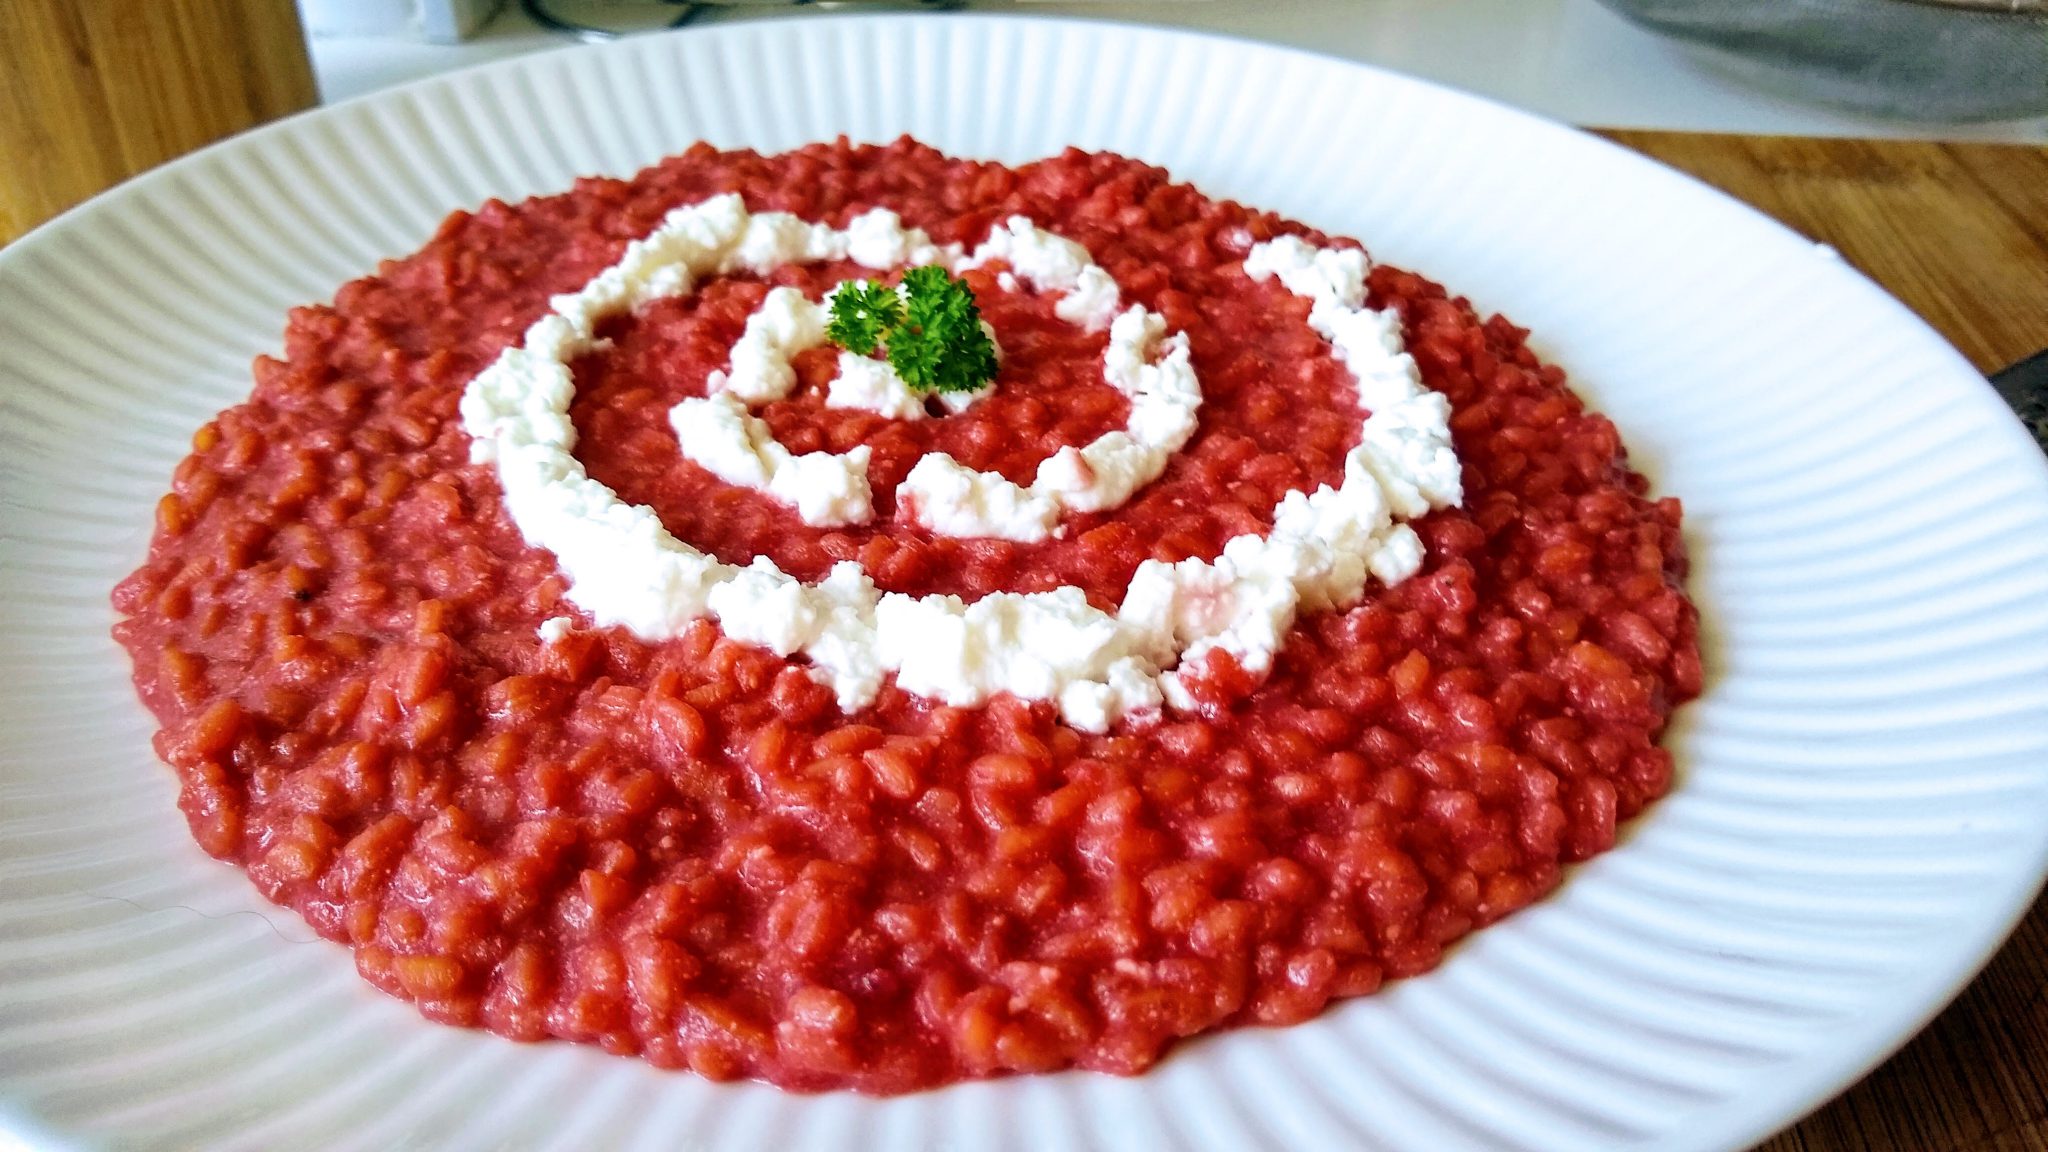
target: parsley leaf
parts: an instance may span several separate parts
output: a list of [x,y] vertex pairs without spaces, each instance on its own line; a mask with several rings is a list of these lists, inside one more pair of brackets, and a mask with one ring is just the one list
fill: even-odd
[[879,344],[885,347],[889,362],[908,387],[921,392],[972,392],[993,380],[997,370],[996,348],[983,326],[972,290],[941,268],[926,265],[904,273],[902,295],[866,281],[847,286],[836,293],[827,334],[835,343],[859,355],[871,354]]
[[833,342],[859,355],[870,355],[888,330],[902,322],[903,304],[893,289],[867,280],[847,284],[834,295],[826,334]]

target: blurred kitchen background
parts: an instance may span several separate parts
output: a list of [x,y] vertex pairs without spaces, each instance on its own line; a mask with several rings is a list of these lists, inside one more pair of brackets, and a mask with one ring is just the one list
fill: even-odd
[[573,34],[546,24],[599,26],[624,31],[745,19],[802,18],[830,11],[950,8],[1068,15],[1184,26],[1302,47],[1408,72],[1580,125],[1748,133],[2048,142],[2048,0],[1068,0],[973,0],[951,3],[796,3],[780,0],[689,5],[652,0],[301,0],[321,96],[330,102],[477,61],[507,57],[558,45]]
[[1295,46],[1411,73],[1585,127],[1809,137],[2048,143],[2048,0],[846,0],[742,0],[693,4],[662,0],[0,0],[0,244],[120,180],[221,137],[322,102],[332,103],[469,65],[559,47],[583,38],[748,20],[807,19],[834,12],[960,10],[1041,14],[1173,25]]

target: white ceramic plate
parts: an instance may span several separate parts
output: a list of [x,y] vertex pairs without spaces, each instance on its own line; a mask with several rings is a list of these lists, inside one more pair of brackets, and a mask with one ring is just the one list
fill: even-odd
[[[135,1147],[816,1150],[1742,1148],[1824,1099],[1911,1034],[1983,961],[2039,884],[2048,834],[2048,467],[1979,377],[1915,318],[1835,260],[1731,201],[1616,148],[1498,107],[1367,68],[1225,40],[1106,25],[921,16],[729,26],[515,60],[314,113],[199,154],[104,196],[0,254],[0,1124],[29,1144]],[[192,429],[248,392],[250,356],[276,347],[285,311],[418,246],[450,209],[564,188],[577,173],[625,173],[698,139],[775,151],[838,133],[878,141],[908,131],[947,151],[1022,162],[1071,144],[1147,157],[1202,187],[1364,240],[1379,258],[1425,271],[1525,325],[1623,430],[1638,464],[1687,504],[1711,686],[1678,724],[1679,789],[1549,901],[1475,937],[1440,970],[1286,1031],[1243,1030],[1193,1043],[1138,1080],[1074,1074],[971,1085],[886,1101],[709,1083],[568,1045],[526,1046],[431,1024],[357,980],[345,949],[321,941],[191,844],[109,629],[108,588],[140,560],[157,498]]]

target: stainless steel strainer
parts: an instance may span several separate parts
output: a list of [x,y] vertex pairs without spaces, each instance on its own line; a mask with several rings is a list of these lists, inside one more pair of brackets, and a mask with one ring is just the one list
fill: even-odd
[[1600,0],[1636,24],[1683,41],[1714,62],[1766,86],[1791,95],[1897,118],[1928,121],[1958,121],[2015,118],[2048,113],[2048,0]]

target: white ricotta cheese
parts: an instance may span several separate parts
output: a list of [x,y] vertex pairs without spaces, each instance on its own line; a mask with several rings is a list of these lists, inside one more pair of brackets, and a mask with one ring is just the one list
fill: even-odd
[[885,208],[875,208],[851,220],[845,232],[845,255],[862,266],[877,270],[933,264],[949,265],[961,257],[958,245],[935,246],[928,235],[919,229],[904,229],[897,213]]
[[[737,219],[721,206],[719,235],[732,237],[717,269],[766,272],[782,262],[848,257],[877,269],[920,260],[952,262],[962,269],[1002,260],[1011,282],[1060,295],[1055,314],[1087,328],[1109,328],[1104,379],[1132,398],[1129,425],[1047,459],[1029,489],[947,458],[920,462],[897,497],[913,522],[936,534],[1034,541],[1050,536],[1064,510],[1092,512],[1114,509],[1159,475],[1196,429],[1201,396],[1183,334],[1166,335],[1164,318],[1138,306],[1119,311],[1120,289],[1080,244],[1041,229],[1022,215],[1003,222],[969,258],[933,245],[922,232],[904,230],[896,214],[878,208],[855,218],[843,233],[772,212]],[[867,517],[858,479],[840,475],[814,454],[793,458],[768,439],[765,426],[704,408],[695,400],[678,405],[671,413],[684,454],[733,484],[754,487],[796,505],[808,524],[859,523]],[[795,385],[793,357],[824,342],[830,309],[787,287],[769,292],[734,346],[730,370],[712,374],[707,387],[755,404],[786,398]],[[829,407],[866,409],[893,419],[925,419],[927,405],[884,360],[843,352],[825,401]],[[980,393],[939,397],[948,411],[960,411]],[[853,463],[851,453],[835,458],[842,473]]]
[[1056,497],[1017,485],[999,474],[966,468],[945,452],[936,452],[920,458],[897,489],[899,515],[934,532],[956,536],[985,536],[1027,542],[1048,538],[1061,509]]
[[1091,263],[1080,271],[1071,287],[1055,305],[1055,316],[1093,331],[1108,326],[1119,312],[1121,305],[1120,289],[1114,280],[1105,270]]
[[[1165,335],[1164,317],[1135,305],[1111,321],[1104,363],[1105,380],[1132,398],[1126,429],[1109,431],[1083,447],[1067,446],[1044,460],[1028,489],[1000,475],[968,469],[947,457],[940,464],[922,460],[905,481],[909,493],[899,488],[899,507],[909,508],[911,520],[930,531],[955,536],[988,536],[1030,543],[1047,538],[1063,511],[1097,512],[1116,508],[1159,475],[1196,429],[1201,396],[1184,334]],[[1020,217],[1010,221],[1010,237],[1030,225]],[[1062,254],[1059,268],[1066,269],[1069,257]]]
[[819,632],[819,614],[812,588],[784,573],[767,557],[757,557],[754,562],[735,571],[728,579],[715,586],[707,597],[707,606],[729,637],[764,647],[778,655],[789,656],[801,651]]
[[[1245,269],[1312,300],[1311,322],[1356,377],[1368,415],[1339,487],[1290,493],[1276,505],[1272,533],[1234,537],[1215,560],[1141,564],[1115,615],[1093,608],[1078,588],[982,597],[880,595],[857,563],[841,562],[817,585],[793,579],[764,557],[736,568],[675,540],[648,507],[626,504],[575,461],[569,360],[591,347],[597,321],[727,270],[761,270],[789,260],[849,257],[882,268],[900,260],[959,260],[879,209],[839,232],[769,212],[750,217],[736,195],[678,209],[579,292],[567,294],[466,388],[460,410],[475,461],[495,463],[509,514],[528,541],[553,553],[570,584],[568,596],[601,627],[623,627],[651,641],[672,638],[699,617],[713,616],[730,637],[803,659],[848,711],[868,705],[891,672],[904,690],[966,707],[1001,692],[1056,703],[1067,722],[1093,732],[1162,706],[1194,706],[1181,669],[1220,649],[1255,673],[1268,669],[1299,611],[1343,607],[1360,597],[1369,575],[1391,585],[1420,569],[1422,541],[1403,521],[1463,499],[1445,399],[1423,389],[1393,317],[1364,309],[1364,255],[1353,250],[1318,250],[1293,237],[1253,247]],[[1165,335],[1163,320],[1141,308],[1117,310],[1113,289],[1081,248],[1013,218],[965,263],[999,259],[1039,291],[1062,291],[1072,320],[1111,328],[1104,378],[1132,397],[1130,427],[1047,459],[1030,488],[965,468],[940,453],[918,463],[900,493],[918,517],[959,517],[963,527],[1041,540],[1065,508],[1111,507],[1155,475],[1193,432],[1200,395],[1182,337]],[[820,308],[799,297],[779,299],[768,316],[752,318],[720,391],[679,405],[670,416],[687,454],[731,481],[761,487],[825,524],[871,514],[864,452],[790,454],[746,408],[748,398],[788,392],[777,369],[815,329]],[[841,362],[848,396],[900,407],[878,370]],[[574,625],[558,616],[539,627],[543,642],[556,642]]]
[[837,373],[829,385],[825,405],[831,408],[867,410],[895,420],[921,420],[927,415],[923,398],[904,383],[891,365],[882,360],[843,351],[839,355]]
[[[1462,501],[1462,473],[1450,438],[1448,400],[1423,388],[1414,361],[1401,350],[1397,318],[1364,309],[1366,258],[1356,249],[1315,249],[1294,236],[1253,247],[1244,264],[1253,279],[1277,278],[1290,291],[1312,301],[1310,325],[1329,340],[1360,386],[1361,403],[1369,409],[1357,448],[1347,455],[1343,484],[1308,494],[1290,493],[1276,506],[1272,533],[1230,539],[1218,560],[1141,565],[1120,615],[1157,635],[1170,629],[1182,663],[1189,664],[1220,648],[1253,673],[1266,671],[1299,609],[1345,608],[1362,594],[1367,572],[1391,585],[1415,573],[1422,562],[1421,541],[1403,521]],[[1161,689],[1168,703],[1185,708],[1193,704],[1177,669],[1161,673]]]
[[829,385],[825,405],[830,408],[867,410],[892,419],[921,420],[929,417],[928,404],[933,401],[949,413],[957,414],[966,410],[993,390],[993,383],[971,392],[956,392],[927,395],[911,389],[887,360],[841,351],[838,360],[838,371]]
[[794,288],[779,287],[772,289],[748,319],[741,337],[733,346],[729,371],[711,373],[707,380],[707,391],[727,391],[752,405],[786,398],[797,382],[791,360],[798,353],[826,342],[827,311]]
[[1064,587],[1051,592],[1027,594],[995,593],[969,604],[953,596],[911,597],[885,593],[877,609],[878,640],[883,661],[896,669],[899,688],[958,706],[977,704],[1004,690],[1026,699],[1058,700],[1074,682],[1107,680],[1111,667],[1128,656],[1128,638],[1112,617],[1090,606],[1080,588]]
[[774,438],[766,423],[751,414],[733,393],[715,393],[709,397],[685,399],[672,408],[670,416],[683,456],[732,484],[761,490],[796,509],[806,524],[824,527],[863,523],[872,518],[871,494],[867,476],[870,449],[860,445],[844,453],[817,452],[795,455]]
[[1120,291],[1113,278],[1096,264],[1083,245],[1039,228],[1026,216],[1014,216],[996,227],[972,254],[957,264],[960,271],[998,261],[1008,264],[1009,271],[998,275],[998,283],[1008,291],[1020,279],[1040,293],[1062,293],[1054,312],[1060,318],[1095,331],[1107,326],[1120,310]]
[[834,688],[839,706],[849,712],[872,703],[891,667],[884,662],[877,629],[878,593],[871,580],[856,562],[843,561],[836,564],[812,591],[815,632],[802,648],[814,666],[813,676]]

